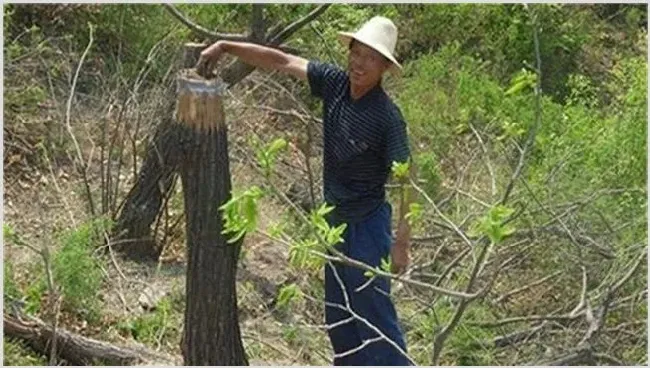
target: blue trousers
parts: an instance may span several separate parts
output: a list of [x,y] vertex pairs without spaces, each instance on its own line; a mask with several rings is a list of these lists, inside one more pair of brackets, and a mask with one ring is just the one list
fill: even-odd
[[[406,346],[404,338],[398,322],[395,308],[389,296],[390,290],[390,281],[385,278],[376,278],[368,285],[369,278],[364,275],[364,270],[332,262],[325,265],[325,301],[345,306],[345,301],[339,281],[334,276],[334,268],[344,286],[352,310],[377,328],[406,352]],[[344,234],[344,242],[335,247],[349,257],[363,262],[374,267],[380,266],[382,258],[390,257],[391,239],[391,205],[386,202],[360,223],[349,224]],[[409,360],[393,346],[385,341],[377,341],[369,344],[357,352],[334,359],[334,365],[379,365],[383,366],[394,365],[410,365]],[[328,332],[335,354],[342,354],[358,347],[365,341],[377,338],[378,334],[360,320],[353,320],[329,329]],[[326,305],[325,312],[326,322],[328,326],[350,318],[352,314],[342,309]],[[357,289],[365,285],[361,290]]]

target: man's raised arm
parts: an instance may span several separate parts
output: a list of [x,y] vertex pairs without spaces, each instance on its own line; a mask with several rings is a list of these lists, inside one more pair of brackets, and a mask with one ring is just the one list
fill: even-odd
[[276,49],[252,43],[242,42],[222,41],[218,41],[202,51],[197,67],[199,70],[207,68],[209,69],[226,53],[237,57],[242,61],[250,65],[264,69],[271,70],[277,70],[294,76],[303,80],[307,80],[307,68],[308,60],[298,56],[292,55]]

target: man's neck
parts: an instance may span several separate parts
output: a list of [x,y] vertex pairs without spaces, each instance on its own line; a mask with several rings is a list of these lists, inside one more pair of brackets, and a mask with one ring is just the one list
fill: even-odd
[[367,86],[362,86],[362,87],[351,84],[350,85],[350,95],[353,100],[359,100],[369,92],[380,84],[378,81],[376,84]]

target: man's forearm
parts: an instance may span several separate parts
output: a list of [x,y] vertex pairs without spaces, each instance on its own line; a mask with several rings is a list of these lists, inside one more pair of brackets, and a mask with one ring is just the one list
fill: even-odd
[[287,55],[284,52],[268,47],[251,43],[226,41],[219,41],[215,47],[221,47],[222,51],[237,57],[244,62],[253,66],[268,69],[277,69],[288,63]]
[[217,60],[225,53],[230,54],[247,64],[264,69],[271,70],[276,70],[287,73],[303,80],[307,80],[307,60],[298,56],[292,55],[269,47],[251,43],[243,42],[218,41],[202,52],[202,58],[206,60],[210,59]]

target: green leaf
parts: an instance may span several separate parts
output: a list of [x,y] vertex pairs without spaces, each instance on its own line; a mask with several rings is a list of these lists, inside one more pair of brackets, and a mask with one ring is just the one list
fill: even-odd
[[409,169],[409,164],[408,162],[404,162],[400,163],[395,161],[392,164],[392,173],[395,179],[402,179],[408,177]]
[[391,272],[392,264],[390,257],[386,257],[382,259],[381,260],[381,270],[385,271],[386,272]]
[[256,185],[238,195],[233,195],[231,199],[219,208],[222,212],[224,223],[222,234],[231,236],[228,239],[228,243],[234,243],[247,233],[255,230],[257,226],[258,208],[257,202],[264,196],[264,191]]
[[285,308],[291,303],[297,301],[301,299],[302,295],[301,291],[295,283],[291,283],[293,284],[286,285],[281,288],[278,295],[277,300],[276,306],[279,308]]
[[523,69],[511,80],[511,86],[505,93],[506,96],[512,95],[517,93],[523,90],[523,89],[532,87],[536,84],[537,78],[537,74],[524,69]]
[[287,145],[287,141],[281,138],[278,138],[272,142],[267,150],[267,152],[271,155],[275,155],[280,151],[284,149]]
[[414,202],[409,205],[409,211],[405,216],[409,224],[409,225],[413,226],[419,222],[420,222],[423,216],[424,210],[423,212],[423,207],[421,204]]

